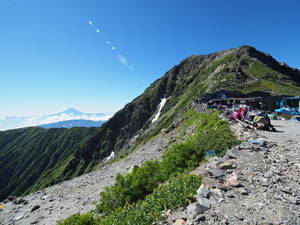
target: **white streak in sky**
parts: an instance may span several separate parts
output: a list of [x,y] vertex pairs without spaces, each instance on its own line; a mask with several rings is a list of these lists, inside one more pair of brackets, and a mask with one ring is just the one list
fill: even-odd
[[123,55],[119,54],[118,55],[118,59],[123,65],[127,65],[127,61],[125,57]]

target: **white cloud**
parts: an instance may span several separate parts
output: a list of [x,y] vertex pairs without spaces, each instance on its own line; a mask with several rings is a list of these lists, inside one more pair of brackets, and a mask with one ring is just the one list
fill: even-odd
[[97,115],[82,115],[80,116],[72,114],[74,113],[69,114],[63,113],[60,115],[47,117],[40,121],[39,120],[39,124],[45,124],[52,123],[69,120],[78,120],[82,119],[87,120],[91,120],[95,121],[106,120],[110,119],[113,116],[111,115],[105,115],[101,116]]

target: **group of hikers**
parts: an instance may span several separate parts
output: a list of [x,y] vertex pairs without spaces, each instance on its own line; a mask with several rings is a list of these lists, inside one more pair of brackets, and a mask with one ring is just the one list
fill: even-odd
[[251,109],[249,106],[241,107],[242,108],[237,108],[233,106],[231,108],[227,108],[226,106],[223,107],[224,111],[224,115],[227,116],[231,115],[234,119],[240,120],[249,124],[253,129],[275,131],[277,130],[271,125],[271,121],[269,117],[267,112],[262,111],[255,113],[257,114],[250,113]]

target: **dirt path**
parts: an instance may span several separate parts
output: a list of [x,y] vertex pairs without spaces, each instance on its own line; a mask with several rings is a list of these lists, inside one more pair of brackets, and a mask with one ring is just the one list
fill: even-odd
[[258,131],[258,135],[259,134],[266,137],[269,141],[274,142],[279,142],[283,143],[290,142],[296,142],[300,143],[300,122],[294,122],[287,120],[286,121],[282,120],[271,120],[271,124],[275,127],[278,132],[276,132]]

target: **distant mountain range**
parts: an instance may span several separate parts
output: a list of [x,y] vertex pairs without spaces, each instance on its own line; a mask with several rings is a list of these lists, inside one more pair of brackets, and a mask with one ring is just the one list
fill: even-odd
[[71,108],[62,112],[55,114],[43,116],[35,116],[13,117],[0,117],[0,131],[26,127],[38,126],[46,128],[57,128],[64,127],[68,128],[75,127],[88,127],[99,126],[105,121],[112,117],[113,114],[91,113],[83,113],[73,108]]
[[103,121],[83,120],[68,120],[66,121],[62,121],[48,124],[38,125],[38,127],[47,128],[45,129],[54,128],[64,128],[81,127],[99,127],[105,122]]

